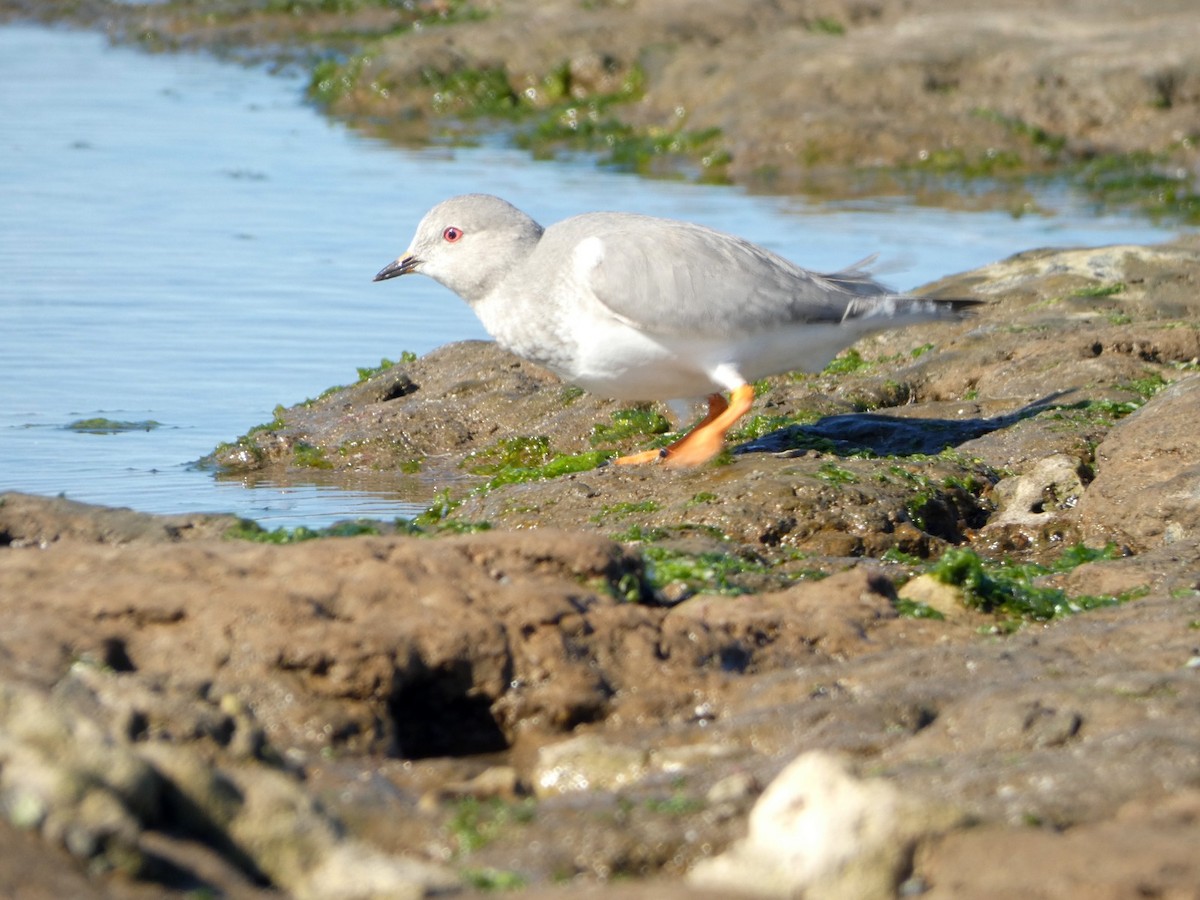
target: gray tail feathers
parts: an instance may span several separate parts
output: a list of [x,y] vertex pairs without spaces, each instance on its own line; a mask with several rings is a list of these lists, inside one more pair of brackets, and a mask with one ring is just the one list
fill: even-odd
[[[933,315],[944,314],[967,314],[975,307],[983,305],[985,301],[967,298],[937,298],[915,297],[903,294],[899,294],[874,278],[869,268],[877,257],[873,255],[837,272],[823,274],[819,276],[830,284],[857,297],[880,300],[885,298],[895,300],[901,308],[906,301],[916,304],[929,304],[912,308],[913,313],[918,309]],[[851,302],[852,311],[847,311],[846,319],[870,313],[870,304]]]
[[842,321],[859,320],[880,320],[895,325],[946,318],[968,316],[974,308],[983,305],[984,301],[966,298],[933,298],[913,297],[901,294],[880,295],[855,297],[846,307]]

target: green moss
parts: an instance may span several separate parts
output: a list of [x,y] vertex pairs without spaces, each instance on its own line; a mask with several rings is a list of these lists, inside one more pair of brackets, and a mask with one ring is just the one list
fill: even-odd
[[700,166],[699,181],[711,183],[725,183],[724,169],[732,159],[729,153],[719,148],[718,142],[722,135],[719,129],[711,128],[698,131],[686,130],[640,131],[630,130],[620,139],[607,143],[609,148],[608,156],[602,162],[624,170],[644,174],[654,174],[654,166],[659,159],[670,157],[684,157],[698,160]]
[[816,34],[821,34],[833,36],[843,36],[846,32],[845,26],[837,20],[830,17],[823,16],[819,16],[807,24],[807,30]]
[[516,144],[543,158],[562,150],[597,154],[599,164],[645,174],[663,174],[655,169],[663,159],[685,158],[699,163],[698,181],[725,181],[724,170],[731,156],[719,146],[721,131],[715,128],[692,130],[685,128],[636,127],[621,120],[610,110],[615,106],[637,100],[643,95],[645,78],[641,68],[633,65],[625,74],[617,90],[606,94],[594,94],[583,99],[575,98],[568,67],[564,65],[542,81],[541,90],[535,89],[533,99],[543,106],[528,118],[532,121],[515,135]]
[[1104,399],[1082,401],[1058,408],[1048,414],[1048,418],[1070,424],[1070,428],[1075,428],[1077,424],[1088,424],[1107,425],[1134,412],[1144,404],[1140,401],[1116,401]]
[[361,71],[367,60],[365,56],[359,55],[343,61],[329,59],[318,62],[311,71],[307,93],[310,99],[322,106],[330,106],[352,91],[359,80]]
[[639,502],[624,502],[608,505],[602,505],[600,512],[591,517],[590,521],[597,523],[613,518],[624,518],[634,514],[657,512],[661,507],[657,501],[648,500]]
[[971,550],[963,548],[950,548],[928,571],[936,580],[961,588],[965,604],[969,607],[1018,619],[1044,621],[1086,610],[1116,605],[1131,598],[1134,594],[1069,597],[1062,589],[1035,584],[1035,580],[1049,574],[1066,572],[1083,563],[1101,559],[1109,559],[1119,555],[1114,544],[1098,549],[1079,545],[1066,549],[1054,563],[1048,566],[1037,564],[992,563],[984,560]]
[[411,520],[413,525],[420,526],[439,525],[463,502],[452,498],[448,489],[439,492],[427,508],[415,518]]
[[482,800],[474,797],[466,797],[456,802],[447,827],[454,841],[458,855],[468,855],[490,844],[504,833],[518,826],[526,825],[533,821],[537,813],[537,801],[526,799],[510,803],[497,799]]
[[942,176],[955,176],[965,178],[988,178],[1015,174],[1025,170],[1026,166],[1020,154],[1014,151],[991,148],[979,153],[968,153],[964,148],[940,148],[924,151],[912,166],[915,171]]
[[693,554],[660,546],[647,546],[641,551],[646,564],[647,579],[654,588],[660,589],[671,583],[683,583],[693,590],[731,594],[748,593],[747,589],[734,581],[737,575],[766,573],[771,569],[766,563],[748,560],[735,554],[711,551]]
[[458,870],[462,878],[474,890],[485,892],[521,890],[527,886],[527,882],[524,877],[517,872],[486,867],[487,868],[466,868]]
[[1011,133],[1025,138],[1031,146],[1041,149],[1049,158],[1057,158],[1065,151],[1067,144],[1066,138],[1052,133],[1042,128],[1016,117],[1005,115],[993,109],[978,108],[972,112],[975,117],[998,123]]
[[592,446],[617,443],[635,437],[645,437],[665,434],[671,432],[671,424],[663,415],[653,408],[636,407],[618,410],[611,414],[611,424],[599,423],[593,426],[589,439]]
[[663,540],[671,534],[667,529],[655,526],[644,526],[636,523],[621,531],[611,535],[611,539],[625,543],[651,543]]
[[273,410],[273,418],[271,422],[252,427],[246,434],[250,436],[260,432],[273,433],[280,431],[286,426],[286,408],[278,403]]
[[383,358],[378,366],[372,367],[357,367],[358,381],[360,383],[364,382],[377,375],[395,366],[395,362],[387,358]]
[[1100,298],[1107,297],[1122,293],[1126,289],[1126,285],[1120,281],[1115,283],[1100,284],[1077,289],[1071,293],[1071,297],[1090,298]]
[[440,115],[450,114],[473,117],[510,117],[521,105],[521,98],[513,91],[503,68],[461,69],[445,72],[426,67],[420,74],[421,83],[432,92],[432,111]]
[[161,427],[161,423],[153,420],[133,421],[114,420],[102,417],[93,417],[73,421],[64,427],[68,430],[84,433],[99,434],[108,434],[133,431],[150,431]]
[[942,613],[925,603],[904,598],[897,598],[893,605],[899,615],[906,618],[936,620],[941,621],[945,619]]
[[913,349],[910,353],[911,359],[917,359],[924,355],[930,351],[935,349],[936,345],[932,343],[925,343]]
[[1167,218],[1193,224],[1200,222],[1200,197],[1191,178],[1174,171],[1163,154],[1136,152],[1125,154],[1107,154],[1090,159],[1077,167],[1076,180],[1096,198],[1108,204],[1138,207],[1153,218]]
[[1117,386],[1121,388],[1132,392],[1147,400],[1154,396],[1170,384],[1158,372],[1150,372],[1141,378],[1122,383]]
[[701,811],[706,808],[707,804],[703,798],[692,795],[681,789],[676,789],[666,796],[658,797],[649,797],[644,801],[644,805],[647,810],[658,814],[670,816],[682,816]]
[[471,452],[460,465],[473,474],[484,475],[496,475],[509,469],[538,467],[547,463],[552,457],[549,440],[547,436],[520,436],[502,440],[489,447]]
[[729,432],[728,438],[736,442],[753,440],[795,424],[808,423],[814,417],[804,415],[796,416],[755,414],[743,419],[737,428]]
[[379,523],[368,520],[359,520],[337,523],[326,528],[312,529],[302,526],[291,528],[280,528],[268,531],[252,520],[243,519],[224,533],[225,538],[275,544],[288,544],[326,537],[347,537],[379,534]]
[[885,551],[880,557],[881,561],[895,563],[909,566],[918,565],[923,561],[918,557],[904,552],[893,547]]
[[565,406],[569,406],[585,394],[583,389],[574,385],[566,385],[561,390],[559,395],[561,403]]
[[615,455],[612,451],[589,451],[580,454],[552,456],[544,465],[527,467],[513,467],[500,471],[489,480],[484,489],[489,490],[503,485],[555,478],[570,474],[593,470]]
[[858,477],[849,470],[830,462],[821,464],[814,476],[815,477],[832,485],[853,484],[858,482]]
[[300,440],[292,449],[293,463],[300,467],[320,469],[332,469],[333,465],[326,457],[324,449]]
[[840,375],[861,371],[870,367],[870,363],[864,359],[856,349],[851,348],[836,356],[825,368],[821,374]]
[[909,521],[919,529],[926,530],[928,525],[927,514],[936,501],[936,496],[932,491],[922,490],[914,493],[905,501],[905,508]]

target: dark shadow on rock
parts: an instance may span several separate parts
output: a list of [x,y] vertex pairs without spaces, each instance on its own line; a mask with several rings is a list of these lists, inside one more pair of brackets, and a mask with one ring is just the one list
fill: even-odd
[[736,447],[733,453],[784,453],[814,450],[844,457],[869,452],[877,456],[936,455],[944,450],[1012,425],[1055,407],[1055,401],[1065,393],[1056,392],[1010,413],[990,418],[940,419],[905,418],[875,413],[857,413],[828,416],[811,425],[791,425]]
[[472,690],[473,681],[468,665],[459,664],[432,671],[395,691],[387,705],[393,736],[392,755],[405,759],[422,759],[442,756],[459,757],[498,752],[508,749],[508,742],[491,712],[492,700]]

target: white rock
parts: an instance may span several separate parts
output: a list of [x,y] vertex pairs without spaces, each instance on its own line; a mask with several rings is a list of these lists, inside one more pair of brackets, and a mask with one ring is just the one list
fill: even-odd
[[688,880],[698,887],[782,898],[801,897],[810,900],[870,900],[894,897],[916,838],[947,818],[906,800],[893,785],[882,779],[859,779],[839,757],[823,752],[811,752],[798,757],[767,787],[750,814],[748,835],[722,855],[694,866]]

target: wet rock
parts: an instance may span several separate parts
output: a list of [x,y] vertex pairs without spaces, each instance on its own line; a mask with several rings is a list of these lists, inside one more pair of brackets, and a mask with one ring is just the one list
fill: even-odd
[[[600,398],[582,397],[570,391],[551,373],[509,354],[490,342],[469,341],[446,345],[417,360],[399,363],[365,380],[289,409],[273,427],[251,431],[235,442],[216,449],[209,461],[227,472],[304,468],[303,456],[297,460],[297,448],[314,447],[320,449],[322,464],[338,470],[422,468],[435,471],[445,464],[454,471],[467,453],[493,446],[502,439],[522,435],[565,435],[586,443],[586,433],[578,435],[579,418],[587,416],[587,428],[617,406]],[[451,462],[436,458],[451,452],[459,457]],[[510,420],[521,420],[520,430],[507,426]]]
[[121,544],[133,542],[175,542],[218,537],[237,524],[237,518],[229,515],[189,514],[170,516],[154,516],[127,509],[99,507],[60,497],[49,499],[12,492],[0,493],[0,547],[45,546],[61,540],[77,540],[105,544]]

